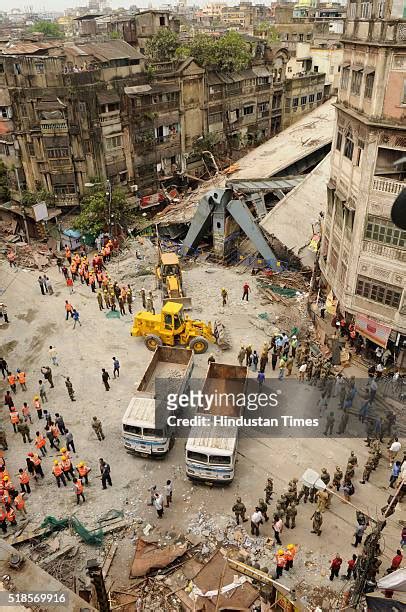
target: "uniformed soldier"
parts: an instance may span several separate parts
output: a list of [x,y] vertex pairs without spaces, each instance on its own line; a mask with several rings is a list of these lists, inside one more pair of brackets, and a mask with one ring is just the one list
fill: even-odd
[[285,515],[287,505],[286,494],[282,494],[280,498],[277,502],[275,513],[279,515],[281,518]]
[[313,515],[312,514],[311,520],[313,520],[312,526],[313,528],[311,532],[317,534],[319,537],[321,534],[321,527],[323,522],[323,518],[321,513],[317,510],[316,510]]
[[354,452],[355,451],[351,451],[350,457],[348,459],[348,464],[350,464],[354,466],[354,467],[358,465],[357,457],[356,456]]
[[76,401],[74,395],[74,391],[72,383],[69,377],[66,377],[65,384],[68,392],[69,398],[70,396],[71,401]]
[[334,486],[338,492],[340,488],[340,484],[343,477],[343,473],[340,467],[338,466],[336,466],[336,470],[333,476],[332,486]]
[[316,496],[317,502],[317,511],[322,512],[323,512],[327,509],[329,502],[329,495],[327,491],[323,491],[322,490],[318,491]]
[[307,486],[303,484],[301,489],[299,493],[297,498],[297,502],[299,502],[302,497],[304,497],[304,502],[306,505],[309,496],[310,490],[311,489]]
[[236,502],[233,506],[232,508],[232,512],[234,512],[237,524],[238,526],[240,523],[240,516],[242,520],[242,522],[247,522],[248,519],[245,516],[246,512],[246,508],[244,504],[242,502],[240,497],[237,497]]
[[269,520],[269,516],[267,514],[268,505],[265,502],[263,498],[260,498],[258,504],[258,506],[266,522]]
[[371,458],[369,459],[368,459],[364,467],[362,478],[363,479],[359,483],[364,484],[369,481],[369,479],[371,472],[373,468],[372,458]]
[[241,345],[237,358],[240,365],[241,366],[242,366],[244,361],[245,355],[245,347],[242,345]]
[[286,515],[285,526],[292,529],[295,528],[295,522],[297,514],[297,511],[296,504],[293,503],[288,506],[286,511]]
[[268,477],[266,485],[264,490],[266,495],[265,497],[265,501],[268,505],[270,503],[272,499],[273,489],[273,479],[269,477]]
[[340,420],[338,429],[337,434],[344,434],[348,423],[349,418],[349,414],[347,410],[343,410],[343,412]]
[[355,472],[353,465],[350,463],[348,463],[347,466],[345,474],[345,479],[351,480],[354,476]]
[[320,478],[327,487],[331,479],[330,475],[327,470],[326,468],[322,468]]
[[317,490],[313,487],[310,488],[309,499],[310,503],[314,503],[315,499],[315,497]]
[[326,420],[326,425],[324,433],[325,436],[334,434],[333,433],[333,429],[335,421],[334,413],[332,410],[327,417]]

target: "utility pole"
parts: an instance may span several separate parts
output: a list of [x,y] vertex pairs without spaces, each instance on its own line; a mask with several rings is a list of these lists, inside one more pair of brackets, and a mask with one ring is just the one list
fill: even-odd
[[27,222],[26,217],[25,209],[22,200],[22,193],[21,186],[18,174],[18,170],[19,169],[15,168],[15,174],[19,193],[20,197],[20,207],[22,215],[27,244],[30,244],[30,240],[29,235]]

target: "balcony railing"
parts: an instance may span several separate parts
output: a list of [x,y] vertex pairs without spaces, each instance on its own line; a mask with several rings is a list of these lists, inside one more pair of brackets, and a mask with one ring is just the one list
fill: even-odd
[[405,188],[405,183],[383,178],[375,177],[373,181],[372,189],[379,192],[397,195]]
[[79,199],[77,194],[55,194],[55,200],[57,203],[59,205],[74,206],[79,204]]
[[111,123],[117,123],[120,118],[120,111],[118,110],[107,113],[100,114],[100,123],[104,125]]
[[406,250],[392,247],[372,241],[364,240],[362,246],[363,251],[376,255],[381,256],[387,259],[395,261],[406,262]]
[[55,119],[53,120],[41,120],[41,131],[46,133],[63,132],[68,132],[68,127],[66,119]]

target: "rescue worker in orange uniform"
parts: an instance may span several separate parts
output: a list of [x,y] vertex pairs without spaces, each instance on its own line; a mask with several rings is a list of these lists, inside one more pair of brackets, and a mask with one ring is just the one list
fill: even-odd
[[3,490],[1,494],[1,503],[4,505],[11,504],[12,500],[10,493],[6,490]]
[[7,514],[3,506],[0,506],[0,527],[5,535],[6,532],[7,534]]
[[62,468],[58,461],[59,460],[54,460],[54,465],[52,469],[52,472],[55,476],[58,488],[60,488],[62,481],[62,484],[66,487],[67,485]]
[[285,567],[286,562],[285,553],[283,549],[280,549],[275,556],[276,562],[276,579],[280,578],[283,574],[283,570]]
[[72,318],[73,308],[72,304],[70,304],[67,299],[65,302],[66,319],[67,321],[70,315]]
[[73,480],[74,490],[76,494],[77,504],[81,503],[80,502],[80,498],[82,498],[83,502],[85,502],[85,498],[83,492],[83,485],[81,480],[74,477]]
[[14,251],[10,250],[7,254],[7,258],[9,262],[10,268],[14,266],[15,267],[16,265],[16,261],[15,263],[16,257]]
[[35,474],[35,480],[37,480],[37,475],[39,474],[43,480],[44,476],[44,475],[41,464],[41,459],[37,453],[29,453],[28,456],[30,457],[32,462],[34,466]]
[[63,471],[64,475],[65,475],[68,481],[70,481],[70,476],[71,474],[73,478],[74,477],[74,473],[72,463],[70,459],[70,458],[65,455],[64,454],[61,458],[61,464]]
[[8,384],[9,382],[10,387],[14,394],[16,394],[16,379],[15,375],[8,371],[7,374]]
[[37,415],[39,419],[42,419],[42,406],[40,401],[39,396],[35,396],[34,399],[34,407],[37,412]]
[[7,517],[7,521],[12,525],[14,526],[17,524],[16,521],[16,515],[15,510],[9,505],[11,504],[6,504],[5,508],[6,510]]
[[91,471],[82,460],[76,467],[79,477],[82,481],[84,480],[86,485],[89,485],[88,477],[88,473]]
[[42,456],[43,456],[47,455],[46,442],[46,440],[44,436],[38,430],[36,433],[35,444],[36,448],[41,451]]
[[27,471],[20,467],[19,472],[19,478],[21,490],[21,492],[29,494],[31,493],[31,490],[29,482],[30,481],[30,477]]
[[16,433],[18,432],[17,427],[18,422],[19,424],[19,414],[15,408],[13,406],[13,410],[10,411],[10,420],[12,424],[14,432]]
[[71,252],[68,246],[65,246],[65,255],[67,260],[70,265],[71,263]]
[[26,376],[25,372],[20,370],[21,369],[17,369],[17,378],[22,390],[25,391],[27,390],[26,385]]
[[18,493],[16,497],[14,499],[14,504],[17,511],[22,512],[22,514],[26,515],[27,511],[25,507],[24,493]]
[[285,565],[285,570],[288,571],[292,568],[293,568],[293,563],[297,550],[297,548],[292,544],[288,544],[285,553],[286,564]]

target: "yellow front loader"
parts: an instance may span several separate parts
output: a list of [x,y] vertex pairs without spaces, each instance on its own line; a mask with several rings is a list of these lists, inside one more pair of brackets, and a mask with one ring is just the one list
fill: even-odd
[[186,296],[183,289],[182,274],[179,259],[177,254],[172,252],[164,253],[158,245],[158,264],[155,269],[158,287],[162,292],[162,300],[164,305],[169,301],[178,303],[183,305],[186,310],[191,308],[192,303],[191,298]]

